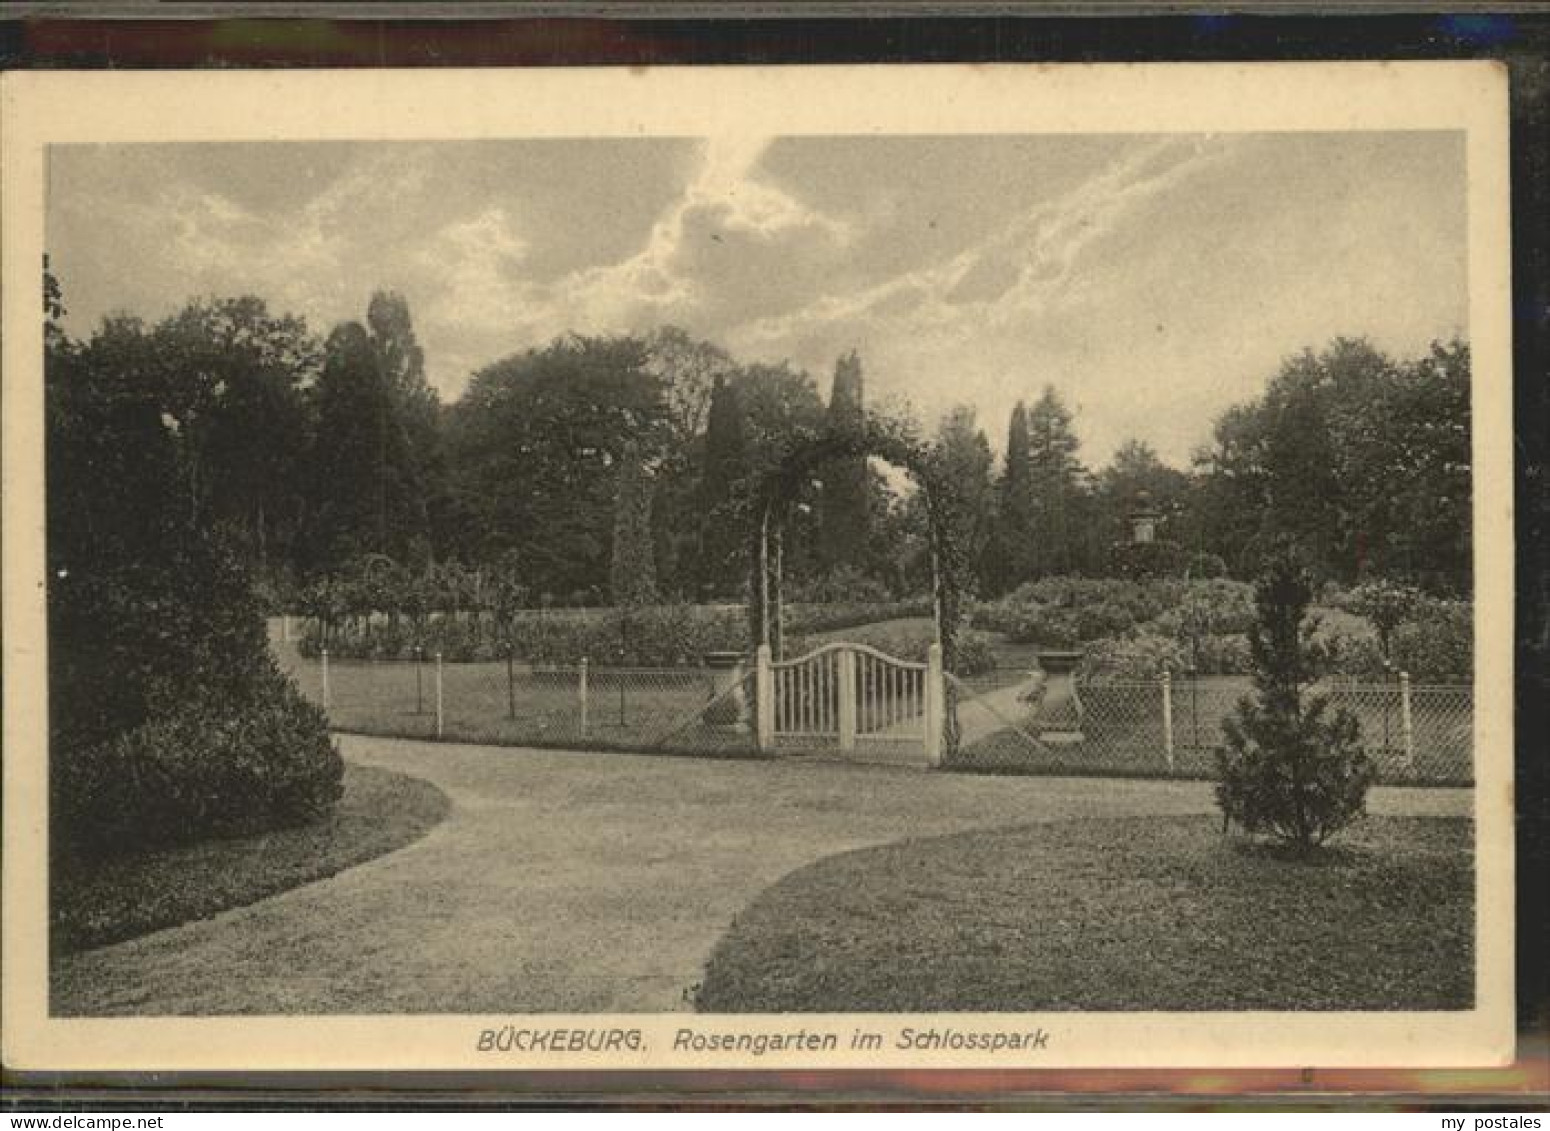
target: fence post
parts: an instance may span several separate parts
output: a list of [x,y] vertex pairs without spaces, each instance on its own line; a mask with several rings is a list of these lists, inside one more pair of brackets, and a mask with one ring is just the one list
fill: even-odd
[[328,651],[325,647],[320,650],[321,668],[321,681],[322,705],[325,712],[329,711],[331,703],[328,660]]
[[442,653],[438,651],[436,657],[436,735],[437,739],[443,738],[444,728],[443,695],[443,660]]
[[838,742],[840,751],[849,751],[855,748],[857,716],[856,677],[857,672],[856,653],[848,648],[838,651]]
[[928,649],[926,680],[924,749],[928,764],[934,767],[940,765],[945,704],[942,648],[940,642],[933,642]]
[[582,739],[586,737],[588,729],[589,662],[584,656],[580,661],[578,667],[579,732]]
[[1401,698],[1401,718],[1402,738],[1407,769],[1413,774],[1415,767],[1415,750],[1410,677],[1408,672],[1402,671],[1399,679]]
[[775,724],[775,708],[774,683],[770,645],[762,642],[756,650],[756,682],[755,686],[756,742],[759,751],[768,751],[774,748]]
[[1162,714],[1165,756],[1169,773],[1173,774],[1175,767],[1175,756],[1171,680],[1171,671],[1165,667],[1161,672]]

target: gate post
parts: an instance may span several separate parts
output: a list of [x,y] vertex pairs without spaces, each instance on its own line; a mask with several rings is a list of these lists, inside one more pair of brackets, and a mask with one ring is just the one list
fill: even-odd
[[937,767],[941,763],[945,702],[942,645],[938,641],[929,646],[927,660],[924,723],[924,751],[929,765]]
[[439,650],[436,654],[436,738],[441,739],[444,733],[443,686],[443,656]]
[[1413,722],[1410,673],[1401,671],[1400,676],[1401,708],[1401,718],[1402,736],[1407,770],[1413,774],[1415,770],[1415,739]]
[[838,652],[838,744],[841,751],[852,751],[855,746],[857,723],[857,665],[855,652],[847,647]]
[[756,733],[756,742],[759,751],[770,751],[774,748],[775,725],[775,708],[774,683],[770,646],[767,642],[759,644],[756,653],[756,683],[755,687]]

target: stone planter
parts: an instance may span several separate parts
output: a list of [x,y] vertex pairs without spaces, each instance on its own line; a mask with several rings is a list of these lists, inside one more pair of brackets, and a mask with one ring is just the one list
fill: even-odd
[[1040,739],[1053,743],[1071,743],[1083,741],[1081,730],[1081,704],[1075,687],[1074,673],[1085,653],[1078,650],[1044,650],[1037,653],[1038,666],[1048,675],[1040,716]]
[[746,670],[746,657],[742,652],[719,651],[704,653],[703,662],[712,674],[712,698],[700,717],[708,725],[731,730],[747,729],[749,722],[747,698],[744,689]]

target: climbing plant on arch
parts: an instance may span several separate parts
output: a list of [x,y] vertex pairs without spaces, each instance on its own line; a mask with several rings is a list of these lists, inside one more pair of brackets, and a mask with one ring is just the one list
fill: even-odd
[[[748,606],[751,635],[755,645],[768,645],[775,659],[784,659],[782,565],[785,527],[791,511],[814,472],[827,463],[859,457],[876,457],[907,471],[922,492],[926,505],[936,635],[946,671],[954,671],[957,663],[957,638],[969,557],[957,530],[957,518],[962,509],[950,477],[943,473],[937,450],[903,422],[869,413],[855,422],[794,438],[770,468],[752,478],[747,497],[750,536]],[[952,686],[947,687],[943,746],[949,758],[956,750],[958,728]]]

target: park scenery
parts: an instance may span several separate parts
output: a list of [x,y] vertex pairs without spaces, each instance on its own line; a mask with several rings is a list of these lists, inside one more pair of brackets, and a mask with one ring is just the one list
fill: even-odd
[[50,1010],[61,1016],[382,1013],[1208,1010],[1460,1010],[1475,1004],[1471,369],[1462,274],[1462,151],[1440,134],[1398,138],[810,139],[399,145],[113,146],[56,155],[43,274],[48,504]]

